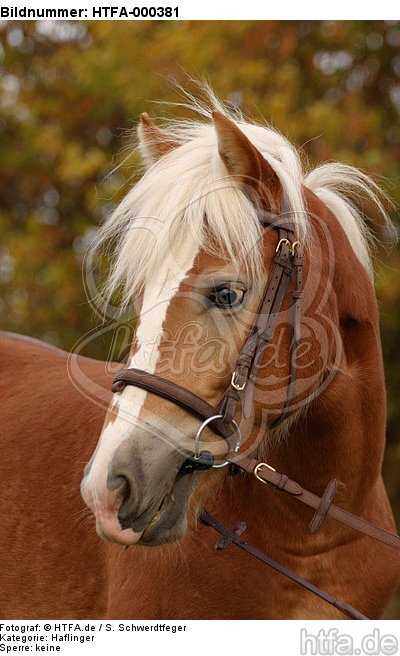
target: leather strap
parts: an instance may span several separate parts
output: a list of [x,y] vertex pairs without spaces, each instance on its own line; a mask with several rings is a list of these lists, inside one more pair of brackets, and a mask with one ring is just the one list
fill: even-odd
[[[120,371],[116,374],[113,380],[112,387],[112,392],[121,392],[127,384],[139,387],[175,403],[204,420],[209,418],[219,413],[216,408],[195,394],[171,381],[135,368],[128,368]],[[227,440],[232,434],[232,428],[221,420],[216,420],[212,425],[212,429]]]
[[[255,388],[259,369],[266,346],[273,336],[281,307],[291,279],[293,268],[293,258],[291,250],[291,246],[294,236],[294,227],[292,226],[279,227],[278,232],[279,241],[272,268],[256,317],[247,339],[241,351],[234,371],[231,385],[225,394],[223,407],[224,415],[224,421],[229,422],[234,418],[239,400],[242,401],[242,409],[245,420],[251,415]],[[238,393],[243,390],[242,394]]]
[[270,558],[248,543],[241,540],[240,536],[246,525],[241,522],[235,529],[231,530],[226,528],[215,518],[203,509],[200,515],[200,521],[204,524],[211,527],[224,536],[224,539],[219,541],[216,545],[216,549],[220,550],[232,544],[245,551],[284,576],[297,583],[312,593],[336,608],[352,619],[363,620],[367,620],[367,617],[350,605],[342,601],[335,599],[323,591]]
[[328,484],[324,492],[319,505],[309,525],[309,529],[311,534],[313,534],[318,531],[333,501],[333,499],[337,492],[338,484],[336,479],[332,479]]
[[255,320],[239,356],[235,369],[235,383],[239,386],[245,385],[251,374],[255,375],[260,362],[254,362],[257,351],[260,347],[264,349],[266,344],[271,338],[278,317],[277,315],[282,303],[292,272],[292,265],[290,255],[290,250],[288,245],[290,232],[280,229],[279,234],[279,250],[274,257],[272,270],[267,283]]
[[317,510],[310,527],[311,533],[319,528],[325,516],[334,520],[400,551],[400,537],[387,531],[348,511],[332,503],[333,485],[331,481],[322,498],[315,494],[305,489],[301,485],[282,474],[276,471],[267,464],[235,453],[230,453],[225,458],[249,474],[254,474],[260,482],[268,483],[294,497],[303,503]]
[[290,351],[290,368],[289,381],[287,387],[287,392],[286,401],[280,416],[277,417],[271,425],[271,428],[275,428],[285,420],[290,411],[291,403],[295,396],[295,390],[298,372],[297,359],[297,351],[301,337],[301,312],[302,306],[301,302],[303,297],[303,251],[301,246],[298,242],[294,257],[293,265],[295,272],[295,283],[292,295],[293,305],[293,320],[292,318],[293,333]]

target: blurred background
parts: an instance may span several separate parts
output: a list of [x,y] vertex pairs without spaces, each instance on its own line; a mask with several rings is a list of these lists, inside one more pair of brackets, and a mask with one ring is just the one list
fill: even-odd
[[[198,79],[205,75],[219,96],[241,107],[254,120],[266,119],[299,147],[311,164],[334,159],[362,168],[380,183],[397,204],[400,200],[400,21],[284,21],[102,22],[0,21],[0,328],[28,334],[68,350],[94,326],[93,312],[86,299],[82,278],[82,257],[99,224],[114,207],[137,175],[137,161],[131,147],[131,133],[142,110],[154,116],[185,115],[185,110],[159,105],[153,101],[179,101],[176,91],[166,80],[172,75],[186,87],[187,73]],[[400,250],[377,253],[376,274],[388,392],[388,441],[385,465],[385,479],[400,529]],[[109,346],[106,337],[88,343],[85,355],[106,359]],[[387,611],[387,617],[400,618],[400,593]]]

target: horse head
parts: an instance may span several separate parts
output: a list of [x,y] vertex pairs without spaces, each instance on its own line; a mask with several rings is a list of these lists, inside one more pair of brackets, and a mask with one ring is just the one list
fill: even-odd
[[[342,366],[345,355],[339,321],[345,299],[337,295],[338,277],[350,249],[362,274],[358,284],[369,285],[367,248],[353,214],[341,227],[331,210],[339,207],[342,216],[350,206],[329,186],[335,174],[322,167],[305,179],[296,149],[283,137],[271,129],[234,119],[222,111],[214,111],[208,123],[187,122],[162,131],[144,113],[139,124],[139,144],[147,169],[105,225],[104,235],[118,237],[109,282],[110,290],[123,285],[123,304],[135,303],[136,329],[127,366],[178,385],[218,409],[233,383],[237,400],[230,422],[235,421],[241,436],[240,453],[260,453],[289,433],[290,428],[318,398]],[[95,515],[99,536],[126,545],[136,544],[156,545],[181,539],[186,532],[189,512],[196,516],[204,498],[220,487],[227,474],[227,466],[189,471],[184,465],[195,452],[195,437],[201,422],[195,414],[164,396],[139,386],[117,385],[95,452],[86,467],[81,487],[83,498]],[[255,372],[246,380],[247,390],[236,384],[232,374],[259,315],[266,288],[274,290],[271,279],[277,260],[296,256],[296,248],[302,248],[301,290],[291,273],[278,307],[270,305],[268,317],[275,317],[268,333],[266,324]],[[214,463],[224,465],[229,444],[210,421],[201,434],[201,448],[209,453]],[[292,239],[281,238],[290,223]]]

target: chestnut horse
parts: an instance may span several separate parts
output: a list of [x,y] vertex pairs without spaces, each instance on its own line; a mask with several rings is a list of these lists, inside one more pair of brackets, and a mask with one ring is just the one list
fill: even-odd
[[[366,216],[390,225],[373,182],[353,167],[326,163],[305,175],[295,147],[273,129],[245,122],[218,104],[199,121],[170,122],[162,131],[143,113],[139,127],[139,147],[148,167],[101,230],[101,244],[111,241],[114,250],[105,298],[119,288],[122,308],[136,303],[136,332],[129,355],[129,366],[167,378],[215,405],[229,386],[236,359],[251,327],[277,250],[279,235],[263,218],[289,216],[304,253],[304,283],[298,348],[292,350],[292,279],[258,371],[250,413],[238,405],[235,418],[242,435],[241,453],[255,454],[320,496],[331,477],[341,482],[335,503],[394,533],[395,526],[381,475],[385,436],[385,391],[376,300],[372,280]],[[230,527],[242,519],[247,523],[246,540],[331,595],[353,605],[370,618],[380,618],[398,582],[400,560],[396,551],[327,518],[314,536],[306,528],[312,513],[294,500],[246,475],[230,476],[227,466],[185,473],[181,467],[192,454],[199,419],[169,400],[132,386],[111,394],[112,369],[108,364],[65,352],[30,339],[3,333],[0,347],[2,417],[1,446],[1,618],[340,619],[339,611],[232,546],[222,552],[215,552],[216,533],[196,521],[203,506]],[[200,438],[221,465],[228,445],[209,425]],[[85,513],[82,497],[94,515],[96,526]],[[299,372],[289,396],[292,366]]]

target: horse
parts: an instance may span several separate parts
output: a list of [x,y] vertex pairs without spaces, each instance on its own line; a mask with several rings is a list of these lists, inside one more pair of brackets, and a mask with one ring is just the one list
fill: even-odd
[[[335,503],[393,533],[396,529],[381,473],[385,439],[385,387],[370,243],[371,225],[391,226],[374,181],[353,167],[336,163],[322,164],[306,172],[296,147],[270,126],[247,121],[213,98],[210,104],[192,107],[202,116],[157,124],[145,113],[141,115],[137,135],[145,171],[100,229],[100,248],[110,243],[111,262],[106,284],[98,295],[104,308],[112,308],[116,291],[121,311],[134,310],[135,333],[129,345],[128,366],[180,387],[218,409],[227,393],[236,400],[228,420],[230,435],[223,436],[216,425],[227,408],[206,425],[186,407],[136,384],[110,387],[122,364],[101,362],[24,337],[3,332],[0,347],[2,418],[1,445],[1,618],[217,619],[344,619],[340,611],[232,546],[216,553],[214,532],[198,521],[203,507],[231,526],[245,520],[247,541],[326,592],[356,607],[369,618],[381,617],[399,581],[399,553],[327,518],[314,535],[309,532],[310,510],[250,475],[238,475],[227,465],[233,427],[240,436],[235,450],[259,458],[321,496],[329,479],[338,480]],[[276,260],[285,268],[301,251],[302,290],[290,274],[273,325],[258,354],[257,369],[248,381],[250,397],[234,377],[237,360],[260,312],[261,299]],[[206,452],[214,466],[188,468],[187,463]]]

